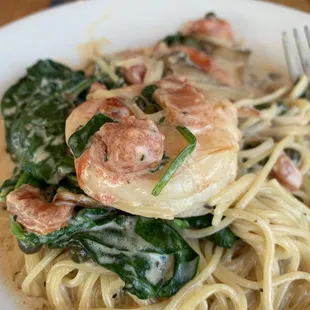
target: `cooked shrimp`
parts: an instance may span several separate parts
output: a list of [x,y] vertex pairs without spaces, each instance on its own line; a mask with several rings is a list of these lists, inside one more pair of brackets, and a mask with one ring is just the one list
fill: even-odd
[[138,65],[134,65],[128,68],[123,68],[123,72],[124,76],[125,79],[128,84],[139,84],[143,83],[144,79],[147,69],[145,65],[143,64],[136,64]]
[[93,93],[99,90],[105,90],[107,89],[105,85],[103,84],[98,83],[100,82],[94,82],[91,86],[89,92],[89,93]]
[[150,83],[158,80],[162,78],[164,67],[162,60],[157,60],[145,55],[133,54],[131,55],[126,55],[111,61],[111,66],[115,69],[120,67],[123,74],[126,82],[130,85],[145,83]]
[[[89,170],[88,165],[96,165],[99,173],[104,177],[104,181],[117,184],[130,181],[138,176],[146,173],[151,169],[155,169],[163,157],[164,149],[164,135],[158,129],[152,120],[144,119],[138,119],[133,116],[122,119],[119,123],[110,123],[102,127],[100,131],[96,133],[89,148],[75,162],[76,171],[80,186],[85,189],[85,184],[87,188],[88,176],[85,172]],[[105,195],[98,194],[95,198],[106,204],[111,202],[110,196],[106,201]]]
[[271,176],[275,177],[279,182],[280,183],[289,190],[291,191],[295,191],[299,189],[302,183],[302,174],[290,158],[284,153],[282,153],[278,159],[271,172]]
[[[172,219],[176,216],[192,216],[210,212],[205,206],[210,198],[235,178],[237,167],[237,157],[239,134],[237,127],[237,116],[236,109],[228,100],[212,97],[195,88],[187,83],[186,79],[171,76],[156,83],[159,88],[155,91],[155,98],[164,110],[160,112],[165,117],[165,121],[157,126],[146,114],[137,113],[132,109],[134,115],[122,117],[118,123],[107,123],[92,137],[89,146],[79,158],[75,159],[75,165],[80,186],[89,196],[103,203],[125,211],[134,214],[152,217]],[[185,126],[196,135],[197,147],[173,176],[167,185],[157,197],[152,196],[152,190],[163,174],[169,164],[160,169],[163,164],[164,152],[171,162],[184,148],[188,143],[175,127],[176,125]],[[86,103],[84,107],[78,107],[73,112],[74,117],[84,115],[80,110],[85,109]],[[72,114],[67,121],[67,127],[72,128]],[[101,92],[106,99],[109,92]],[[100,91],[96,93],[96,98],[100,97]],[[129,93],[133,90],[127,90],[127,100]],[[116,96],[112,90],[111,97]],[[131,106],[127,101],[126,105]]]
[[207,54],[203,52],[199,51],[194,48],[189,47],[185,46],[181,46],[174,49],[180,50],[186,53],[189,57],[192,63],[196,65],[198,68],[214,77],[217,81],[224,85],[235,86],[235,82],[234,79],[229,72],[225,70],[225,68],[221,66],[216,62],[214,58]]
[[190,21],[183,26],[181,33],[185,35],[196,34],[200,34],[226,42],[233,42],[233,33],[231,27],[228,22],[222,19],[218,18],[214,15],[211,16],[193,21]]
[[77,109],[73,110],[68,119],[66,126],[66,137],[70,137],[78,128],[84,126],[92,117],[94,115],[99,112],[104,113],[116,120],[119,120],[125,117],[132,115],[133,112],[131,110],[125,103],[126,100],[140,94],[143,86],[139,85],[134,85],[129,87],[112,90],[108,90],[100,88],[90,93],[89,94],[86,102],[82,103]]
[[23,186],[9,193],[6,199],[7,210],[13,215],[17,216],[17,222],[21,224],[29,231],[44,235],[45,234],[58,230],[67,225],[72,213],[74,205],[73,202],[57,201],[57,194],[52,203],[48,203],[40,192],[40,190],[29,185],[23,185]]

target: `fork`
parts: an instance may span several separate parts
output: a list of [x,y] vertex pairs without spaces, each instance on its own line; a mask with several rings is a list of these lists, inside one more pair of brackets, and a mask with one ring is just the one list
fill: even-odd
[[309,50],[307,53],[308,56],[306,58],[304,52],[305,50],[302,43],[301,37],[296,28],[293,29],[293,35],[297,51],[298,56],[296,58],[296,53],[291,46],[289,41],[287,32],[282,32],[282,41],[285,57],[286,62],[290,79],[294,82],[303,75],[310,76],[310,30],[309,26],[304,26],[304,32],[306,39],[307,43]]

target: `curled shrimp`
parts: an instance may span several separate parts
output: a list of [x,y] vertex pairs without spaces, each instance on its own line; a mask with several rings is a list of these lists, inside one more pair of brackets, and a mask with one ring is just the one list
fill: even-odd
[[[172,219],[176,216],[190,216],[204,214],[210,211],[205,206],[211,196],[215,194],[235,178],[237,167],[237,157],[239,134],[237,127],[237,116],[236,109],[228,100],[211,96],[193,87],[183,78],[172,76],[156,82],[158,89],[154,92],[154,97],[163,110],[159,112],[164,121],[155,124],[153,115],[147,115],[136,109],[133,97],[139,95],[145,85],[135,85],[135,92],[131,87],[122,89],[122,95],[118,94],[133,114],[120,117],[117,123],[107,123],[92,137],[88,147],[80,157],[75,159],[75,166],[80,187],[91,197],[103,203],[125,211],[134,214],[152,217]],[[176,126],[185,126],[195,134],[197,141],[197,146],[195,150],[185,161],[172,177],[159,196],[152,196],[152,190],[164,173],[168,165],[188,144],[184,137],[177,131]],[[71,129],[67,131],[66,139],[73,133],[72,129],[77,123],[82,124],[85,114],[80,111],[90,111],[92,102],[88,102],[82,107],[77,107],[68,118],[66,126]],[[91,98],[106,100],[109,96],[109,91],[99,91],[91,95]],[[110,91],[110,97],[115,96],[115,91]]]
[[7,210],[17,217],[17,221],[25,227],[29,231],[44,235],[45,234],[58,230],[67,225],[72,213],[74,206],[73,202],[68,202],[57,199],[57,194],[51,203],[48,203],[38,188],[35,188],[30,185],[24,185],[19,188],[9,193],[6,199]]

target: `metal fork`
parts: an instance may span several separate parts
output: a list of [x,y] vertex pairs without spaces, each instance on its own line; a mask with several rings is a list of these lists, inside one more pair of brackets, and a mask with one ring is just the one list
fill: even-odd
[[[289,75],[293,83],[300,77],[304,75],[310,76],[310,30],[309,26],[304,26],[304,32],[308,47],[303,48],[303,44],[300,36],[296,28],[293,29],[293,35],[297,51],[298,56],[296,58],[296,53],[290,44],[287,32],[282,32],[282,42],[287,66]],[[305,55],[305,50],[307,51],[306,56]]]

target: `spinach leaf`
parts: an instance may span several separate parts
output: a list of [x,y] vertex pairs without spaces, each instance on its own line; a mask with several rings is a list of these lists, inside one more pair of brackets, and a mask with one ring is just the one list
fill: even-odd
[[158,88],[158,86],[154,84],[152,84],[144,87],[141,92],[141,95],[151,102],[156,104],[157,103],[155,99],[154,98],[154,94],[155,92]]
[[42,244],[48,245],[52,248],[66,248],[73,249],[75,256],[79,248],[84,251],[82,257],[77,256],[77,260],[89,257],[98,264],[118,274],[125,283],[125,289],[139,298],[144,299],[155,297],[168,297],[174,295],[181,287],[196,275],[199,257],[174,228],[164,221],[160,219],[147,218],[118,213],[111,209],[82,209],[70,222],[68,226],[58,231],[42,236],[31,233],[24,232],[20,226],[12,218],[11,222],[13,233],[22,245],[22,249],[38,248]]
[[180,32],[178,32],[175,34],[166,36],[163,40],[163,42],[165,42],[168,46],[177,45],[175,44],[180,44],[182,40],[183,36]]
[[146,114],[152,114],[162,110],[161,106],[157,103],[155,103],[155,104],[147,100],[145,97],[141,96],[138,96],[134,98],[134,101],[141,110]]
[[[206,215],[184,218],[174,219],[171,224],[178,229],[201,229],[206,228],[212,226],[212,222],[213,216],[212,214],[206,214]],[[227,248],[231,248],[236,240],[239,238],[231,231],[229,227],[227,227],[211,235],[206,237],[207,239],[211,241],[215,244],[222,247]]]
[[69,141],[68,139],[68,144],[72,152],[76,158],[80,157],[82,155],[86,148],[90,138],[94,135],[94,133],[98,131],[105,123],[110,122],[114,122],[114,120],[102,113],[98,113],[93,116],[87,123],[87,124],[70,136]]
[[150,84],[152,85],[148,85],[142,89],[141,94],[141,96],[137,96],[134,101],[143,112],[147,114],[152,114],[162,110],[161,106],[158,103],[155,99],[154,96],[155,91],[158,89],[158,86],[154,84]]
[[76,101],[79,94],[84,90],[90,86],[94,79],[86,79],[82,71],[73,71],[67,67],[51,60],[41,60],[27,70],[27,75],[6,91],[1,104],[2,113],[5,121],[6,139],[8,150],[14,160],[19,162],[21,169],[30,173],[33,177],[51,184],[55,184],[66,175],[75,170],[71,162],[68,162],[65,155],[66,151],[66,145],[64,135],[65,121],[69,111]]
[[160,179],[153,189],[152,194],[154,196],[158,196],[163,189],[168,183],[174,174],[177,170],[183,163],[188,156],[193,152],[196,147],[196,138],[186,127],[182,127],[178,126],[176,128],[183,136],[189,143],[176,157],[171,163],[164,174]]
[[60,190],[73,193],[74,194],[83,194],[85,195],[84,191],[79,187],[78,181],[76,175],[77,174],[70,174],[59,182],[58,186],[58,190]]
[[199,40],[198,40],[192,36],[186,36],[182,35],[179,31],[175,34],[166,36],[163,40],[169,47],[176,45],[184,45],[195,48],[195,49],[203,51],[204,50],[202,45]]

